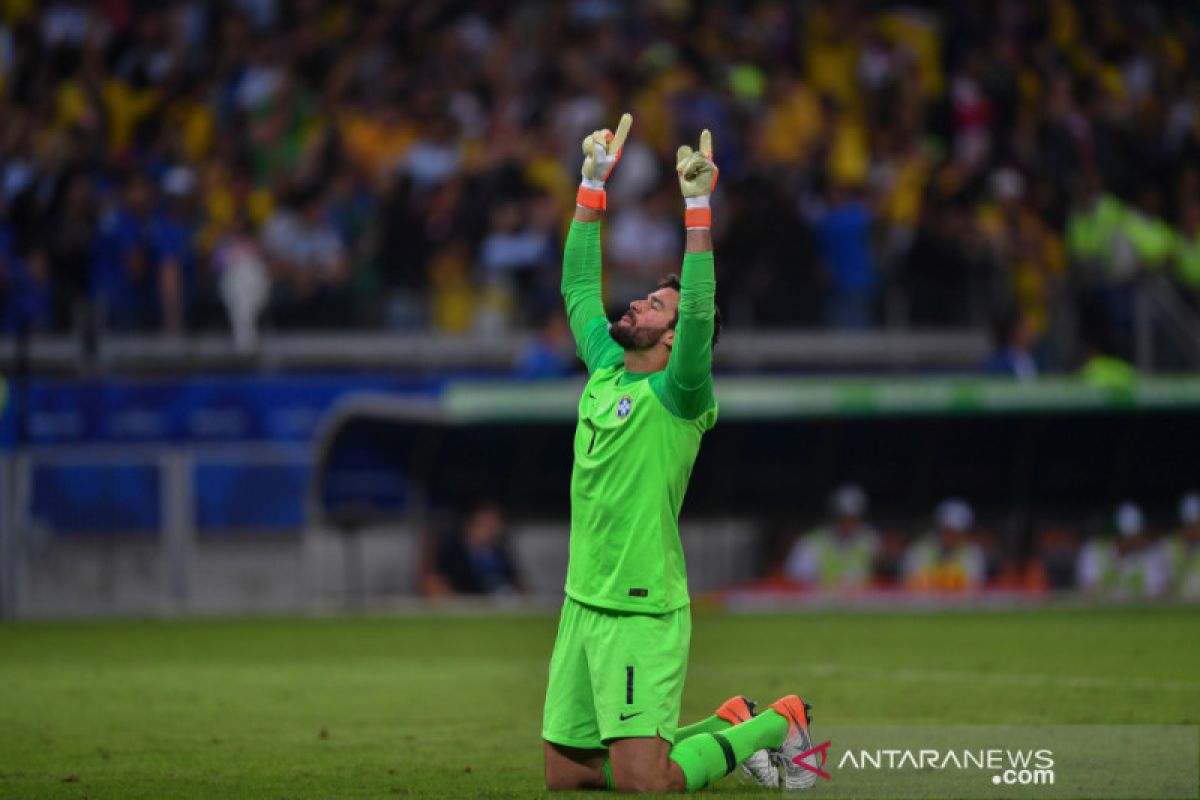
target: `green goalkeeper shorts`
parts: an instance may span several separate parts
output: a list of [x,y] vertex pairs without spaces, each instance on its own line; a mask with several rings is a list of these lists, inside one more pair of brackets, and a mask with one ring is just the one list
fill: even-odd
[[685,606],[664,614],[654,615],[604,609],[582,604],[568,597],[564,603],[550,665],[543,723],[544,740],[569,747],[593,749],[604,747],[615,738],[659,736],[673,744],[679,716],[691,631],[690,607]]

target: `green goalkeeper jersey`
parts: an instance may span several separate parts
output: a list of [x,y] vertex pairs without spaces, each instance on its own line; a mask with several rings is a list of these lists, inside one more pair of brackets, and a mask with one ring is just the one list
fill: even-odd
[[678,528],[679,513],[703,433],[714,425],[717,415],[711,372],[715,282],[712,252],[687,254],[684,259],[678,320],[672,353],[665,371],[645,374],[627,372],[622,348],[611,339],[601,300],[600,223],[573,222],[567,239],[562,288],[579,354],[591,375],[579,402],[571,486],[571,531],[566,593],[575,600],[597,607],[658,614],[689,604],[685,566]]

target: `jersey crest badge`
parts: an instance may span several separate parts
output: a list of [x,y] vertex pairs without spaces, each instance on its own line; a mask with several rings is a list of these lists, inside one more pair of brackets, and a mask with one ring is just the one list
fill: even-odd
[[633,400],[632,396],[627,394],[620,399],[616,407],[616,414],[618,418],[625,419],[631,412]]

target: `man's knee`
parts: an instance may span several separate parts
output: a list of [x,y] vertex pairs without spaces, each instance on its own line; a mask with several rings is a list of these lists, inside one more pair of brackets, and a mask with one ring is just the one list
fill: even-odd
[[670,744],[660,739],[643,738],[619,740],[611,748],[615,789],[620,792],[629,793],[664,792],[680,792],[686,790],[686,781],[678,765],[669,758]]
[[655,772],[642,772],[626,773],[619,776],[614,776],[615,789],[622,793],[662,793],[682,791],[684,787],[674,785],[668,772],[659,771]]
[[546,787],[552,791],[562,791],[606,788],[606,783],[603,770],[605,754],[603,750],[584,750],[562,747],[546,742],[544,748]]

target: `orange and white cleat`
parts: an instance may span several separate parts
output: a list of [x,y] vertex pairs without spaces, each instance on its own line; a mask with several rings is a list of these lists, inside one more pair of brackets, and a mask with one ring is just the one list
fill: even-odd
[[715,715],[733,725],[748,721],[755,715],[756,703],[741,695],[736,695],[723,703],[716,709]]
[[[811,753],[812,741],[809,729],[811,706],[795,695],[787,695],[769,706],[784,717],[788,722],[788,732],[778,751],[778,758],[783,769],[783,785],[785,789],[809,789],[816,783],[818,763],[817,754]],[[809,752],[803,759],[805,764],[810,764],[814,769],[808,769],[795,761],[797,757]]]
[[[779,787],[779,773],[778,768],[766,749],[760,749],[754,753],[741,764],[743,774],[760,786],[775,788]],[[729,699],[716,710],[716,715],[733,725],[737,725],[747,721],[755,715],[756,704],[744,696],[738,695]]]

